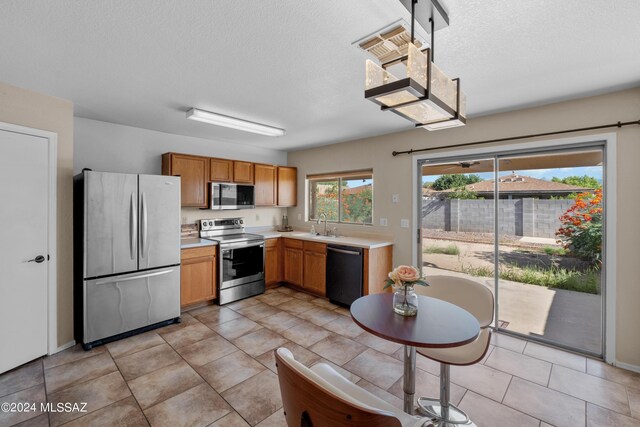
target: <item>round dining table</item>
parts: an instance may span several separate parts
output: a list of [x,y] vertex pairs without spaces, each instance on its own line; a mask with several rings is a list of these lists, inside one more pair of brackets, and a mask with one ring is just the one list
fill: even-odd
[[360,327],[374,335],[384,339],[404,345],[404,375],[403,380],[404,402],[404,411],[413,415],[414,407],[416,357],[416,347],[433,348],[448,348],[460,346],[473,342],[479,334],[480,329],[477,319],[467,311],[460,307],[445,301],[420,295],[418,297],[418,311],[416,316],[403,316],[394,312],[392,306],[393,293],[380,293],[361,297],[352,303],[350,310],[353,319]]

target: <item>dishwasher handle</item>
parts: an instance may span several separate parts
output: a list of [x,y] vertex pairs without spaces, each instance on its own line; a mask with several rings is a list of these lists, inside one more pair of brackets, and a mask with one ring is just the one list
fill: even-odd
[[329,246],[326,250],[336,252],[348,255],[360,256],[361,254],[360,252],[347,250],[335,248]]

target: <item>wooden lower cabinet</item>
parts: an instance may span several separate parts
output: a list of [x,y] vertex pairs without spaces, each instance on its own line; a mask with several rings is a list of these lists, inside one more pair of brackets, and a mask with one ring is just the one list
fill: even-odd
[[[306,241],[290,238],[266,239],[265,269],[266,285],[274,285],[280,282],[285,282],[301,289],[317,295],[326,296],[327,245],[323,243]],[[390,291],[383,289],[386,278],[392,267],[393,245],[375,248],[364,248],[363,285],[365,295]]]
[[294,285],[301,286],[303,285],[303,248],[302,241],[288,238],[284,238],[283,260],[284,272],[284,281]]
[[183,307],[197,303],[206,301],[210,301],[216,298],[217,286],[217,263],[216,246],[207,246],[203,247],[181,249],[181,307]]
[[304,254],[303,277],[303,282],[302,287],[306,290],[324,296],[326,293],[326,244],[320,243],[307,242],[305,241],[303,246]]
[[282,238],[273,238],[265,240],[265,282],[268,287],[283,281],[282,248]]

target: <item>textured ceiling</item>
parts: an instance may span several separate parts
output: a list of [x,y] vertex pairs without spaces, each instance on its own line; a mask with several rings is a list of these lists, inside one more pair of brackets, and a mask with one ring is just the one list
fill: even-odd
[[[286,150],[330,143],[411,128],[411,124],[363,99],[364,54],[351,43],[408,14],[398,0],[132,0],[1,0],[0,5],[0,81],[72,100],[78,116],[172,133]],[[461,76],[471,116],[546,103],[640,85],[640,57],[637,44],[640,39],[640,2],[636,0],[547,0],[529,1],[447,0],[451,26],[436,32],[435,62],[452,77]],[[278,138],[260,136],[185,120],[185,113],[191,106],[285,128],[288,135]]]

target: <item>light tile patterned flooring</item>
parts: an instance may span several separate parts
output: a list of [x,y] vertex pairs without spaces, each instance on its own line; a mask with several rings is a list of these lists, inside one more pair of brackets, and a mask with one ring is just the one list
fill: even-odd
[[[182,323],[142,334],[85,352],[78,346],[55,355],[37,360],[0,376],[0,402],[87,402],[87,413],[0,413],[0,426],[20,425],[25,426],[112,426],[201,426],[224,427],[256,426],[264,427],[285,426],[273,353],[274,348],[285,345],[304,364],[329,363],[354,382],[398,407],[402,407],[402,347],[364,332],[351,321],[348,311],[319,298],[280,286],[260,296],[225,306],[208,306],[184,314]],[[452,401],[468,412],[478,426],[640,426],[640,375],[612,367],[595,360],[503,335],[494,335],[491,347],[483,362],[473,366],[452,368]],[[419,355],[416,385],[418,395],[437,396],[439,365]]]

